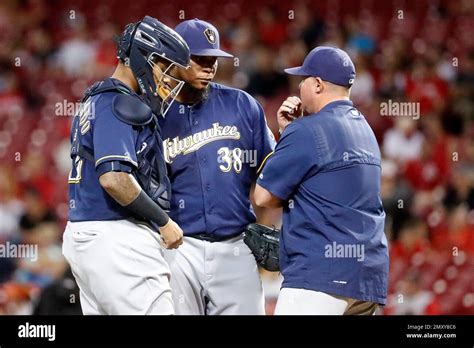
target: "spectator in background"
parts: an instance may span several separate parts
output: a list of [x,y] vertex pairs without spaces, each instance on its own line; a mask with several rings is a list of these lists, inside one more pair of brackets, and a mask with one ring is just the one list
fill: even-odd
[[278,70],[282,70],[285,66],[293,66],[301,64],[303,62],[307,52],[307,47],[302,39],[297,40],[289,40],[283,43],[279,50],[278,57],[277,56],[278,62]]
[[[324,35],[325,31],[325,22],[319,18],[315,16],[314,12],[311,6],[307,4],[301,3],[294,9],[293,16],[294,14],[294,20],[290,20],[288,30],[291,41],[298,39],[303,41],[308,51],[319,44],[318,43]],[[282,66],[291,66],[301,64],[303,60],[287,65]],[[285,54],[292,54],[289,52],[285,52]],[[306,55],[306,51],[303,57]]]
[[462,58],[459,64],[459,72],[457,76],[457,84],[462,88],[466,88],[469,92],[472,97],[474,90],[474,50],[471,51],[465,54]]
[[264,46],[261,46],[257,49],[256,54],[257,70],[250,75],[249,83],[246,89],[248,93],[256,97],[260,96],[265,97],[270,97],[277,94],[283,88],[287,87],[287,77],[283,74],[275,70],[275,60],[272,51]]
[[428,213],[433,209],[434,204],[439,204],[442,198],[443,188],[446,183],[449,176],[449,162],[445,155],[446,148],[433,143],[428,140],[423,143],[422,152],[420,158],[414,159],[407,162],[403,170],[403,175],[415,193],[413,198],[412,213],[418,216],[422,216],[426,217]]
[[375,82],[374,78],[372,74],[368,69],[368,57],[361,54],[357,54],[355,64],[357,67],[357,77],[351,90],[351,98],[355,104],[365,107],[373,103],[375,92]]
[[284,21],[279,18],[278,14],[278,10],[273,6],[266,6],[261,8],[257,15],[257,19],[259,35],[261,42],[266,46],[274,50],[278,48],[287,37],[287,30],[286,26],[289,21]]
[[410,101],[420,103],[420,112],[422,117],[434,112],[439,112],[445,105],[448,95],[448,87],[445,81],[436,75],[434,63],[420,58],[414,62],[412,72],[407,80],[406,91],[407,96]]
[[33,285],[29,284],[20,284],[9,282],[10,283],[0,284],[0,315],[30,315],[33,309],[32,300],[38,292],[38,288]]
[[[13,273],[14,273],[17,266],[12,258],[0,258],[0,284],[4,283],[10,280]],[[0,297],[0,301],[1,303],[1,299]]]
[[[238,58],[238,72],[243,72],[245,76],[257,69],[255,58],[255,52],[254,50],[257,46],[257,39],[258,37],[254,23],[251,18],[243,17],[238,22],[231,36],[232,42],[232,47],[234,47],[234,57]],[[248,79],[240,84],[246,86],[248,83]]]
[[31,187],[27,187],[24,193],[23,199],[25,204],[25,210],[20,219],[19,224],[23,232],[29,233],[40,224],[44,222],[55,222],[55,216],[53,211],[49,209],[44,200],[41,196],[37,189]]
[[394,117],[394,127],[388,130],[384,136],[383,145],[383,153],[386,158],[394,161],[398,164],[402,164],[409,160],[414,160],[420,157],[424,140],[424,136],[417,128],[417,121],[407,117]]
[[432,241],[435,248],[442,251],[452,252],[454,247],[459,251],[465,251],[474,256],[474,223],[473,218],[468,219],[469,209],[466,204],[459,204],[454,206],[448,206],[446,210],[446,219],[439,225],[435,228],[432,234]]
[[72,29],[71,38],[62,43],[59,49],[57,57],[57,65],[62,68],[68,77],[74,77],[87,74],[92,66],[91,62],[93,62],[96,54],[95,49],[88,39],[88,33],[86,28],[82,27],[76,27]]
[[408,161],[404,169],[404,175],[408,182],[409,182],[413,189],[421,191],[432,191],[440,185],[444,184],[448,177],[449,171],[449,165],[448,160],[446,157],[446,148],[442,146],[438,146],[429,141],[423,141],[420,155]]
[[82,312],[80,304],[79,288],[76,283],[70,267],[67,267],[66,271],[64,272],[62,276],[44,289],[36,301],[32,315],[82,315]]
[[[367,17],[365,22],[360,23],[352,18],[348,21],[345,22],[348,23],[349,35],[347,46],[349,52],[354,51],[361,54],[368,55],[372,54],[376,48],[376,42],[374,38],[370,33],[370,29],[373,29],[374,23],[370,21],[370,15],[366,12]],[[358,65],[358,74],[360,70]]]
[[324,35],[324,36],[322,40],[322,45],[326,46],[339,47],[345,47],[345,38],[343,33],[342,30],[338,24],[333,22],[328,22],[325,28]]
[[70,168],[70,149],[71,147],[69,139],[65,137],[57,146],[53,153],[53,159],[57,169],[58,169],[58,174],[63,175],[68,175]]
[[410,209],[413,192],[406,183],[406,182],[399,177],[398,168],[397,164],[393,161],[387,160],[382,160],[382,167],[381,196],[384,209],[387,215],[385,226],[385,232],[389,239],[397,240],[400,228],[410,217]]
[[17,171],[19,177],[20,183],[25,187],[33,188],[39,195],[38,199],[47,205],[51,204],[55,188],[54,183],[50,175],[51,166],[49,166],[48,159],[44,154],[37,150],[33,150],[28,152],[22,160]]
[[28,234],[24,234],[21,243],[30,245],[37,246],[37,258],[21,258],[17,259],[18,268],[13,275],[12,279],[21,283],[32,283],[42,288],[48,285],[61,276],[66,268],[67,264],[62,255],[60,241],[62,232],[55,220],[50,222],[42,222],[35,226]]
[[10,63],[0,61],[0,117],[4,117],[12,112],[19,111],[24,107],[25,103],[25,98],[20,89],[17,76],[13,73],[9,67],[8,67]]
[[115,43],[111,39],[118,31],[117,27],[111,23],[105,22],[98,28],[97,33],[97,39],[95,51],[95,74],[100,80],[100,77],[110,76],[113,72],[117,64],[116,49]]
[[447,185],[443,203],[446,207],[453,207],[460,204],[465,204],[469,210],[474,210],[474,162],[471,165],[467,164],[460,164],[454,168],[450,181]]
[[449,83],[453,82],[456,78],[457,73],[456,69],[453,65],[453,60],[448,52],[442,53],[440,49],[437,52],[438,56],[435,61],[436,67],[436,73],[440,78]]
[[[306,55],[307,51],[307,47],[305,43],[301,38],[297,40],[289,40],[282,45],[278,53],[278,57],[276,63],[276,70],[281,71],[288,66],[298,66],[302,64]],[[288,95],[288,92],[293,93],[298,93],[299,87],[300,79],[295,77],[289,76],[291,77],[287,77],[288,91],[286,91],[282,91],[283,95]],[[280,105],[279,100],[284,97],[276,95],[272,98],[278,105],[272,114],[276,114],[277,109]],[[276,119],[269,118],[267,121],[271,124],[274,120],[276,124]]]
[[429,248],[429,244],[426,224],[422,220],[415,218],[411,218],[404,223],[399,233],[398,240],[392,243],[390,253],[391,258],[397,258],[410,260],[413,255],[420,252],[426,252]]
[[24,58],[24,62],[23,66],[30,74],[37,73],[41,73],[41,70],[45,64],[48,64],[53,54],[54,50],[52,41],[51,37],[48,33],[44,28],[37,27],[29,31],[26,35],[26,39],[25,46],[26,49],[23,53],[27,55]]
[[404,280],[399,283],[398,288],[394,294],[390,296],[387,305],[384,309],[384,314],[389,315],[436,315],[441,314],[440,311],[439,304],[432,292],[423,290],[421,284],[421,276],[416,272],[410,272],[405,278]]
[[23,211],[23,206],[22,201],[18,199],[18,185],[11,168],[4,166],[0,166],[0,243],[10,239],[15,239],[19,237],[18,230],[20,217]]
[[[0,166],[0,245],[10,241],[16,241],[20,239],[19,226],[20,217],[23,211],[23,203],[18,197],[18,184],[11,169],[6,166]],[[9,280],[16,267],[15,261],[12,258],[0,257],[0,284]]]
[[404,95],[405,81],[403,74],[393,67],[387,66],[381,71],[376,92],[379,98],[386,100],[390,99],[399,100]]
[[21,15],[18,10],[11,2],[5,2],[1,1],[0,4],[0,61],[4,60],[7,61],[13,58],[13,53],[16,46],[21,37],[22,33],[18,26],[15,25],[17,20]]

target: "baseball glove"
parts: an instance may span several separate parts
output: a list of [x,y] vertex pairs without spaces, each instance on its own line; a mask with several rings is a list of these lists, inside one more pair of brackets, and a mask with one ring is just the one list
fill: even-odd
[[267,270],[272,272],[279,271],[279,246],[280,230],[256,223],[252,223],[247,226],[244,232],[244,241],[250,249],[255,257],[257,264]]

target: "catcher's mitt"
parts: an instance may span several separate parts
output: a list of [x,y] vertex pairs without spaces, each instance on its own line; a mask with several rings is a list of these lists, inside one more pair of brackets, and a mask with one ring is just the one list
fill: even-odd
[[247,226],[244,232],[244,241],[250,249],[255,257],[258,264],[268,271],[279,271],[279,246],[280,230],[256,223],[252,223]]

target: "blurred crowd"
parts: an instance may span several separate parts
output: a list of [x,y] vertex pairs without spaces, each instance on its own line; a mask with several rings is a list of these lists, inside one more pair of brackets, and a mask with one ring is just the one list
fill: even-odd
[[[69,167],[69,128],[76,104],[89,84],[111,74],[117,61],[112,36],[120,33],[124,25],[150,14],[172,27],[182,20],[196,17],[210,21],[220,30],[222,45],[236,57],[220,60],[216,81],[246,90],[262,103],[270,127],[277,137],[276,110],[288,95],[298,93],[298,78],[289,78],[282,73],[283,68],[299,65],[309,50],[318,45],[332,45],[347,49],[357,67],[357,77],[351,93],[354,103],[364,114],[375,132],[383,153],[382,199],[387,213],[386,232],[390,245],[391,260],[389,302],[381,314],[474,314],[474,41],[471,36],[474,25],[474,2],[467,0],[445,1],[329,1],[265,1],[231,0],[219,5],[210,0],[161,2],[143,1],[90,2],[83,0],[3,0],[0,4],[0,245],[38,245],[38,260],[0,256],[0,314],[17,314],[80,313],[78,290],[61,252],[61,238],[68,211],[67,178]],[[281,280],[278,274],[262,273],[267,299],[267,312],[272,313]],[[415,103],[420,115],[381,115],[383,103]]]

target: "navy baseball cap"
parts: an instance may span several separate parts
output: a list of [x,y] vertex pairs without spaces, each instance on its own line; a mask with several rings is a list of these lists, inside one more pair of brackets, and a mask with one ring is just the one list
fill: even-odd
[[219,34],[216,28],[211,24],[205,21],[197,19],[184,21],[175,27],[175,31],[185,40],[189,47],[191,55],[202,56],[227,57],[232,57],[234,56],[220,49],[220,43]]
[[338,48],[323,46],[318,46],[311,51],[306,57],[302,66],[298,67],[290,68],[283,70],[287,73],[293,75],[318,77],[325,81],[338,85],[349,87],[354,83],[355,75],[356,77],[355,67],[349,55],[344,51]]

